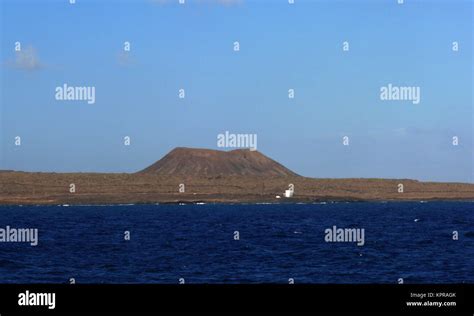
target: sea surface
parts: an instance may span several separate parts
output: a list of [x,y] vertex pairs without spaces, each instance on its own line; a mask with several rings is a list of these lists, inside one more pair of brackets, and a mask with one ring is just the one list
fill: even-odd
[[[296,283],[398,283],[400,278],[406,283],[474,283],[474,202],[389,202],[385,203],[355,203],[244,205],[129,205],[107,206],[0,206],[0,228],[37,228],[39,233],[38,244],[0,242],[0,283],[68,283],[72,277],[79,283],[178,283],[180,278],[186,283],[288,283],[291,278]],[[340,228],[363,228],[365,241],[362,247],[353,242],[325,242],[325,229]],[[453,240],[453,231],[458,231],[458,240]],[[130,231],[130,240],[125,240],[126,231]]]

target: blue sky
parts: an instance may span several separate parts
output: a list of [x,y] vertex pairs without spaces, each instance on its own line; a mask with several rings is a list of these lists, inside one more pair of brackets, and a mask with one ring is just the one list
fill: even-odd
[[[338,1],[296,0],[293,6],[285,0],[264,1],[250,0],[187,0],[185,5],[177,4],[178,0],[110,1],[77,0],[73,6],[66,1],[22,1],[0,0],[1,157],[0,168],[29,171],[84,172],[135,172],[156,161],[173,148],[180,146],[217,149],[217,134],[225,132],[258,134],[258,150],[300,174],[313,177],[413,178],[421,180],[473,182],[473,164],[472,55],[473,1],[423,1],[407,0],[400,6],[396,0]],[[401,86],[418,86],[421,90],[421,104],[404,101],[380,101],[380,87],[390,84]],[[95,86],[96,104],[78,101],[56,101],[55,88],[65,83],[72,86]],[[122,51],[125,40],[132,46],[129,54]],[[131,136],[131,146],[123,146],[123,136]],[[180,87],[186,90],[186,99],[177,98]],[[350,146],[342,146],[342,136],[349,136]],[[22,146],[14,146],[15,136],[21,136]],[[289,88],[295,89],[295,99],[288,99]],[[21,43],[22,53],[14,52],[17,40]],[[459,146],[452,146],[452,136],[459,137]],[[240,42],[240,52],[233,51],[234,41]],[[459,42],[459,52],[452,51],[453,41]],[[343,41],[349,41],[349,52],[342,49]]]

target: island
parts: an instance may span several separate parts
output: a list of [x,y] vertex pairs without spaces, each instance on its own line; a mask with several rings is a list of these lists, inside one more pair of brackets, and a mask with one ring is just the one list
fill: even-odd
[[474,200],[474,184],[464,183],[424,182],[411,179],[393,179],[343,178],[331,179],[306,177],[299,175],[256,150],[240,149],[225,151],[207,149],[181,148],[174,149],[155,163],[135,173],[54,173],[42,172],[0,171],[0,205],[64,205],[163,203],[303,203],[342,201],[389,201]]

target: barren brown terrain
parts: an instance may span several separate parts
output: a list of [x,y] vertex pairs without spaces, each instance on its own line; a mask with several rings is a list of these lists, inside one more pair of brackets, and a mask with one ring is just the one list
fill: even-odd
[[[227,152],[197,149],[178,148],[172,151],[161,160],[140,172],[127,174],[123,173],[39,173],[12,171],[0,171],[0,204],[106,204],[206,202],[210,203],[307,202],[331,201],[436,200],[474,200],[474,184],[456,183],[423,182],[406,179],[318,179],[302,177],[256,151],[238,150]],[[285,198],[283,193],[290,184],[294,184],[295,189],[293,197]],[[179,192],[179,184],[184,184],[185,192]],[[75,192],[70,192],[70,184],[75,184]],[[403,193],[399,192],[398,184],[403,184]]]

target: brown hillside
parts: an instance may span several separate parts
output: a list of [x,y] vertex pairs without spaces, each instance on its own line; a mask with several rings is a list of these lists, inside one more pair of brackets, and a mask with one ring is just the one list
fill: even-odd
[[279,177],[298,176],[295,173],[257,151],[251,151],[247,149],[240,149],[229,151],[223,151],[204,149],[180,148],[175,148],[160,160],[150,166],[139,172],[140,173],[173,176],[200,177],[235,176],[254,176]]

